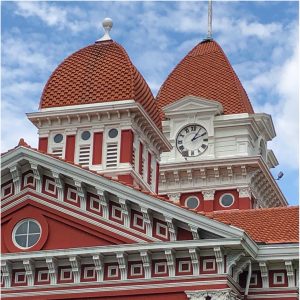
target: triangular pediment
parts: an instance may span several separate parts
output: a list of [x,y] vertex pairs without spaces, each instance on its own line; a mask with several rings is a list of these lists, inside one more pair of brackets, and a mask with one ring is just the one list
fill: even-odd
[[[16,194],[2,200],[2,206],[3,212],[19,205],[23,202],[29,200],[53,209],[66,216],[77,218],[77,222],[96,226],[100,232],[105,232],[109,236],[115,237],[121,243],[167,241],[174,241],[182,239],[201,239],[204,231],[206,232],[204,239],[240,238],[245,235],[244,231],[226,224],[214,220],[183,207],[156,195],[151,194],[102,176],[96,173],[30,148],[24,147],[19,147],[2,156],[2,171],[3,177],[2,182],[11,182],[14,175],[14,184],[17,189],[19,175],[20,186],[24,170],[35,172],[36,184],[34,188],[21,189]],[[48,193],[44,193],[44,177],[51,178],[56,185],[58,193],[65,193],[65,188],[70,185],[76,191],[80,200],[77,206],[57,196],[53,197]],[[90,194],[98,199],[102,210],[99,214],[89,210],[88,203]],[[121,223],[111,217],[113,205],[120,208],[124,217]],[[165,237],[158,235],[156,229],[157,223],[168,232]],[[138,213],[139,217],[135,218],[133,213]],[[59,190],[59,185],[64,187]],[[143,219],[141,224],[138,219]],[[137,226],[132,226],[135,221]],[[19,172],[15,172],[17,168]],[[106,206],[106,214],[104,210]]]
[[222,104],[214,100],[211,100],[190,95],[182,98],[164,107],[163,110],[166,116],[181,114],[196,113],[203,113],[207,114],[216,115],[223,113],[223,109]]

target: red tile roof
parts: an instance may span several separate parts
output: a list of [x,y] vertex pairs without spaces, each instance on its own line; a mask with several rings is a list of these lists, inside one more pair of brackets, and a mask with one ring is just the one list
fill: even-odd
[[215,212],[205,215],[208,217],[221,222],[235,226],[244,230],[249,234],[251,238],[257,242],[261,242],[270,244],[273,243],[290,243],[299,242],[299,206],[292,206],[290,207],[281,207],[243,210],[221,211]]
[[113,41],[106,41],[104,42],[99,42],[81,49],[68,57],[55,69],[48,81],[44,89],[41,99],[40,108],[44,108],[96,103],[125,100],[134,100],[142,105],[151,118],[160,129],[161,122],[155,100],[151,91],[148,85],[142,76],[132,63],[128,55],[122,46]]
[[[224,110],[224,114],[247,113],[254,113],[253,109],[249,99],[240,81],[221,47],[214,40],[208,40],[200,43],[192,49],[174,69],[163,84],[158,93],[157,98],[159,109],[184,97],[191,95],[220,102],[223,106]],[[164,117],[162,111],[160,116]]]
[[161,201],[167,202],[200,215],[210,218],[228,225],[232,225],[245,231],[254,241],[268,244],[281,243],[299,243],[299,206],[256,209],[242,210],[218,211],[207,213],[202,211],[198,212],[194,209],[190,209],[178,203],[176,203],[164,197],[141,189],[132,185],[110,177],[105,175],[98,174],[98,173],[80,165],[65,160],[48,153],[33,148],[26,143],[24,139],[20,139],[19,143],[16,147],[0,155],[10,152],[19,147],[23,147],[31,149],[42,154],[50,156],[58,160],[71,164],[108,179],[127,186],[139,191],[144,194],[150,195],[154,198]]

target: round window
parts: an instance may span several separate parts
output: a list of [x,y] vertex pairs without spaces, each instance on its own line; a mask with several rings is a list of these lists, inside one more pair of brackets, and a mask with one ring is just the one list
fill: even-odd
[[194,209],[198,207],[199,205],[199,199],[196,197],[191,197],[187,199],[186,202],[186,206],[191,209]]
[[118,130],[116,129],[110,129],[108,133],[108,134],[110,138],[114,138],[117,137],[118,133]]
[[25,219],[18,223],[15,227],[13,231],[13,240],[15,244],[17,247],[25,249],[30,248],[36,244],[39,240],[41,236],[41,228],[40,224],[36,221],[32,219]]
[[82,132],[81,136],[82,140],[89,140],[89,139],[91,135],[89,131],[86,131]]
[[234,203],[234,199],[233,195],[229,194],[226,194],[222,196],[220,200],[221,205],[225,207],[229,207],[230,206]]
[[57,143],[58,143],[62,142],[63,138],[63,135],[61,134],[56,134],[54,137],[54,142]]

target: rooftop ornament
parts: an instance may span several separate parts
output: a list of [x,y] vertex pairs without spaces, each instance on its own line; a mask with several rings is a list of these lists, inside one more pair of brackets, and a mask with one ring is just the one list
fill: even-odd
[[102,25],[104,29],[104,36],[103,34],[102,38],[99,39],[95,42],[100,42],[105,41],[112,40],[109,34],[111,30],[111,29],[113,26],[113,22],[111,18],[106,18],[102,21]]

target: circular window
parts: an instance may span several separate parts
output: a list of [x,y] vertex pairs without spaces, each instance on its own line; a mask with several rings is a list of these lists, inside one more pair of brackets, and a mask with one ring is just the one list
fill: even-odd
[[20,248],[27,249],[25,248],[30,248],[36,244],[39,240],[41,236],[41,228],[40,224],[36,221],[32,219],[25,219],[18,223],[15,227],[13,231],[13,240],[15,245]]
[[227,207],[231,206],[234,202],[234,198],[233,195],[229,194],[225,194],[221,197],[220,202],[220,203],[223,207]]
[[89,131],[86,131],[82,132],[81,136],[82,140],[88,140],[89,139],[91,135]]
[[54,137],[54,142],[57,143],[58,143],[62,142],[63,138],[63,135],[61,134],[56,134]]
[[194,209],[198,207],[199,205],[199,199],[196,197],[191,197],[187,199],[186,202],[186,206],[191,209]]
[[116,129],[110,129],[108,133],[108,134],[110,138],[114,138],[117,137],[118,133],[118,130]]

